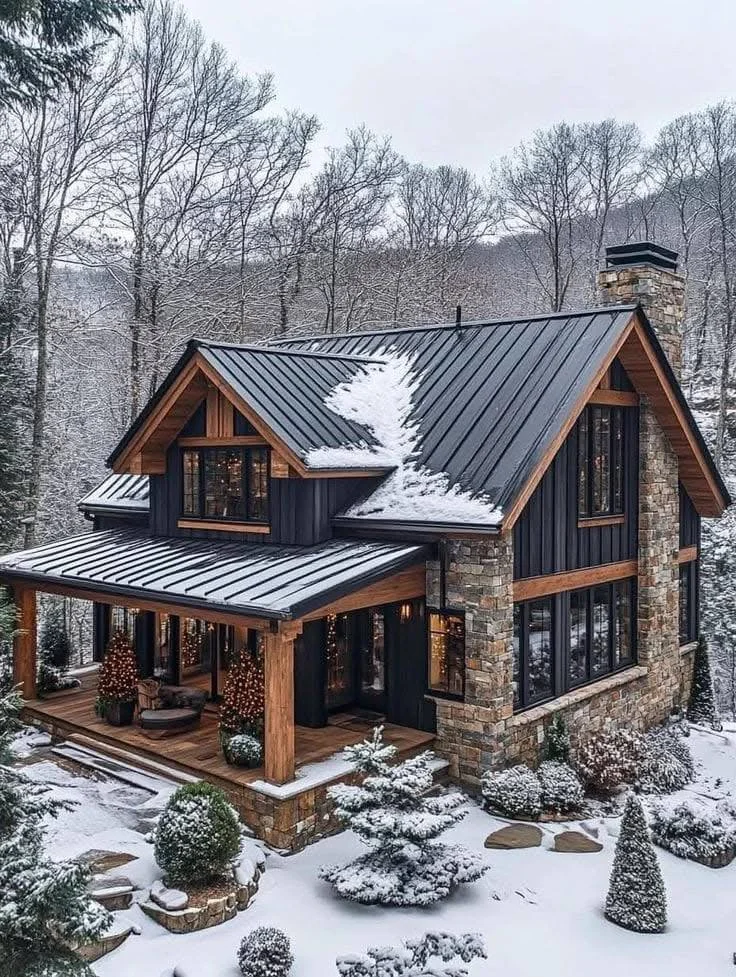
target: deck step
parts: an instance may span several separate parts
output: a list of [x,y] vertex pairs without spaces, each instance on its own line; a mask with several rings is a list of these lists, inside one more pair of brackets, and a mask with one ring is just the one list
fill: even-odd
[[143,756],[126,751],[102,741],[79,734],[71,734],[64,738],[66,742],[79,748],[92,757],[96,754],[116,761],[123,766],[156,776],[159,779],[165,779],[180,784],[196,782],[199,778],[193,776],[166,764],[150,760]]

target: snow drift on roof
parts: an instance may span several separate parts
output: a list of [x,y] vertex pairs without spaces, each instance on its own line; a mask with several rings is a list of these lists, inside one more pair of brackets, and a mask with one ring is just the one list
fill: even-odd
[[421,447],[421,434],[413,414],[414,400],[420,381],[415,365],[416,356],[381,350],[378,354],[384,362],[370,364],[350,379],[337,385],[326,398],[328,408],[343,417],[368,429],[378,444],[375,448],[360,444],[314,449],[307,457],[308,465],[323,468],[351,468],[386,465],[396,468],[369,498],[351,507],[344,516],[391,521],[440,522],[495,526],[500,523],[502,512],[491,504],[486,496],[473,494],[451,483],[447,473],[433,471],[417,462]]

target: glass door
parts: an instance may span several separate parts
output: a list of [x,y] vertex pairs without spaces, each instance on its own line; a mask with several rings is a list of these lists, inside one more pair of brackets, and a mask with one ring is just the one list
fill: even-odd
[[357,628],[360,677],[359,704],[365,708],[384,713],[386,706],[386,655],[385,620],[383,608],[372,608],[358,614]]
[[354,642],[351,638],[350,629],[351,620],[349,614],[329,615],[326,619],[326,699],[328,711],[335,711],[348,706],[356,701],[356,659],[354,651]]

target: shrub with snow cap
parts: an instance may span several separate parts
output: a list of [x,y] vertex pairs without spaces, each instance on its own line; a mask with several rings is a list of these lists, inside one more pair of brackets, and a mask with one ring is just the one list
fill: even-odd
[[635,784],[643,770],[645,754],[644,740],[641,734],[629,728],[618,728],[594,736],[581,745],[576,756],[576,767],[584,783],[591,789],[605,794],[612,793],[623,786]]
[[461,884],[478,880],[487,869],[480,856],[459,846],[439,843],[435,839],[465,817],[465,797],[455,791],[427,797],[433,786],[432,753],[426,752],[394,765],[389,764],[396,754],[395,747],[382,743],[382,728],[377,728],[370,739],[345,750],[364,780],[360,786],[336,785],[327,794],[334,803],[336,816],[354,831],[369,848],[367,853],[345,866],[321,868],[320,877],[332,884],[341,896],[366,904],[427,906],[445,897]]
[[560,814],[565,814],[579,810],[584,800],[584,792],[582,784],[574,769],[567,764],[560,762],[549,760],[540,764],[537,774],[541,787],[541,801],[544,811]]
[[279,929],[272,927],[258,927],[243,938],[238,951],[238,961],[241,973],[246,977],[285,977],[291,971],[293,960],[289,938]]
[[248,733],[241,733],[230,736],[223,734],[222,741],[223,749],[227,762],[233,765],[249,768],[255,768],[261,766],[263,762],[263,746],[260,739],[256,736]]
[[651,730],[644,739],[644,752],[642,770],[637,783],[638,788],[646,793],[665,794],[680,790],[694,778],[694,762],[689,747],[681,737],[676,727],[668,725]]
[[[463,934],[458,936],[442,932],[430,932],[418,939],[405,941],[403,947],[370,947],[366,954],[338,958],[336,962],[340,977],[430,977],[468,977],[469,970],[459,964],[487,958],[483,939],[477,934]],[[438,960],[447,966],[432,965],[432,960]]]
[[542,787],[536,774],[523,764],[508,769],[495,772],[487,771],[481,778],[482,793],[489,807],[512,818],[538,818],[542,810]]
[[180,787],[171,797],[160,817],[154,833],[154,852],[156,861],[170,884],[203,883],[226,874],[240,849],[240,826],[238,816],[221,790],[204,781]]
[[655,843],[679,857],[705,863],[730,855],[736,845],[736,824],[726,815],[720,812],[698,807],[692,802],[685,801],[672,808],[658,806],[653,808],[651,822],[652,838]]
[[648,933],[658,933],[664,931],[667,921],[665,888],[656,854],[649,837],[645,815],[641,802],[635,794],[629,794],[622,819],[605,907],[605,917],[620,926],[637,932]]

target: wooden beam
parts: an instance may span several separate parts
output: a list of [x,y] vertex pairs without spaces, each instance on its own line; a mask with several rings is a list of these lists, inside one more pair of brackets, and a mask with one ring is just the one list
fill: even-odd
[[181,447],[215,447],[268,446],[268,443],[260,435],[244,435],[242,436],[216,437],[179,437],[176,443]]
[[270,534],[271,530],[270,525],[259,523],[218,522],[210,520],[184,519],[179,519],[176,527],[186,529],[197,529],[243,533],[262,534]]
[[603,405],[629,407],[638,407],[640,403],[640,397],[636,392],[628,391],[622,391],[607,389],[598,389],[591,394],[588,403],[592,404]]
[[699,555],[698,546],[693,544],[692,546],[681,548],[678,554],[678,561],[680,564],[690,562],[698,559]]
[[21,693],[26,700],[36,699],[37,690],[37,621],[36,592],[32,587],[14,585],[13,594],[17,612],[17,629],[13,642],[13,682],[20,687]]
[[515,602],[529,600],[567,591],[592,587],[596,585],[638,575],[638,560],[629,560],[593,567],[516,580],[513,585],[513,598]]
[[363,608],[422,597],[426,595],[426,565],[422,563],[353,592],[322,607],[306,615],[303,620],[312,620],[322,618],[329,614],[340,614]]
[[288,632],[282,633],[264,633],[265,703],[265,778],[269,783],[282,784],[293,780],[295,776],[294,672],[294,636]]
[[623,513],[616,515],[584,517],[578,519],[577,525],[579,529],[591,528],[615,525],[624,525],[626,517]]

